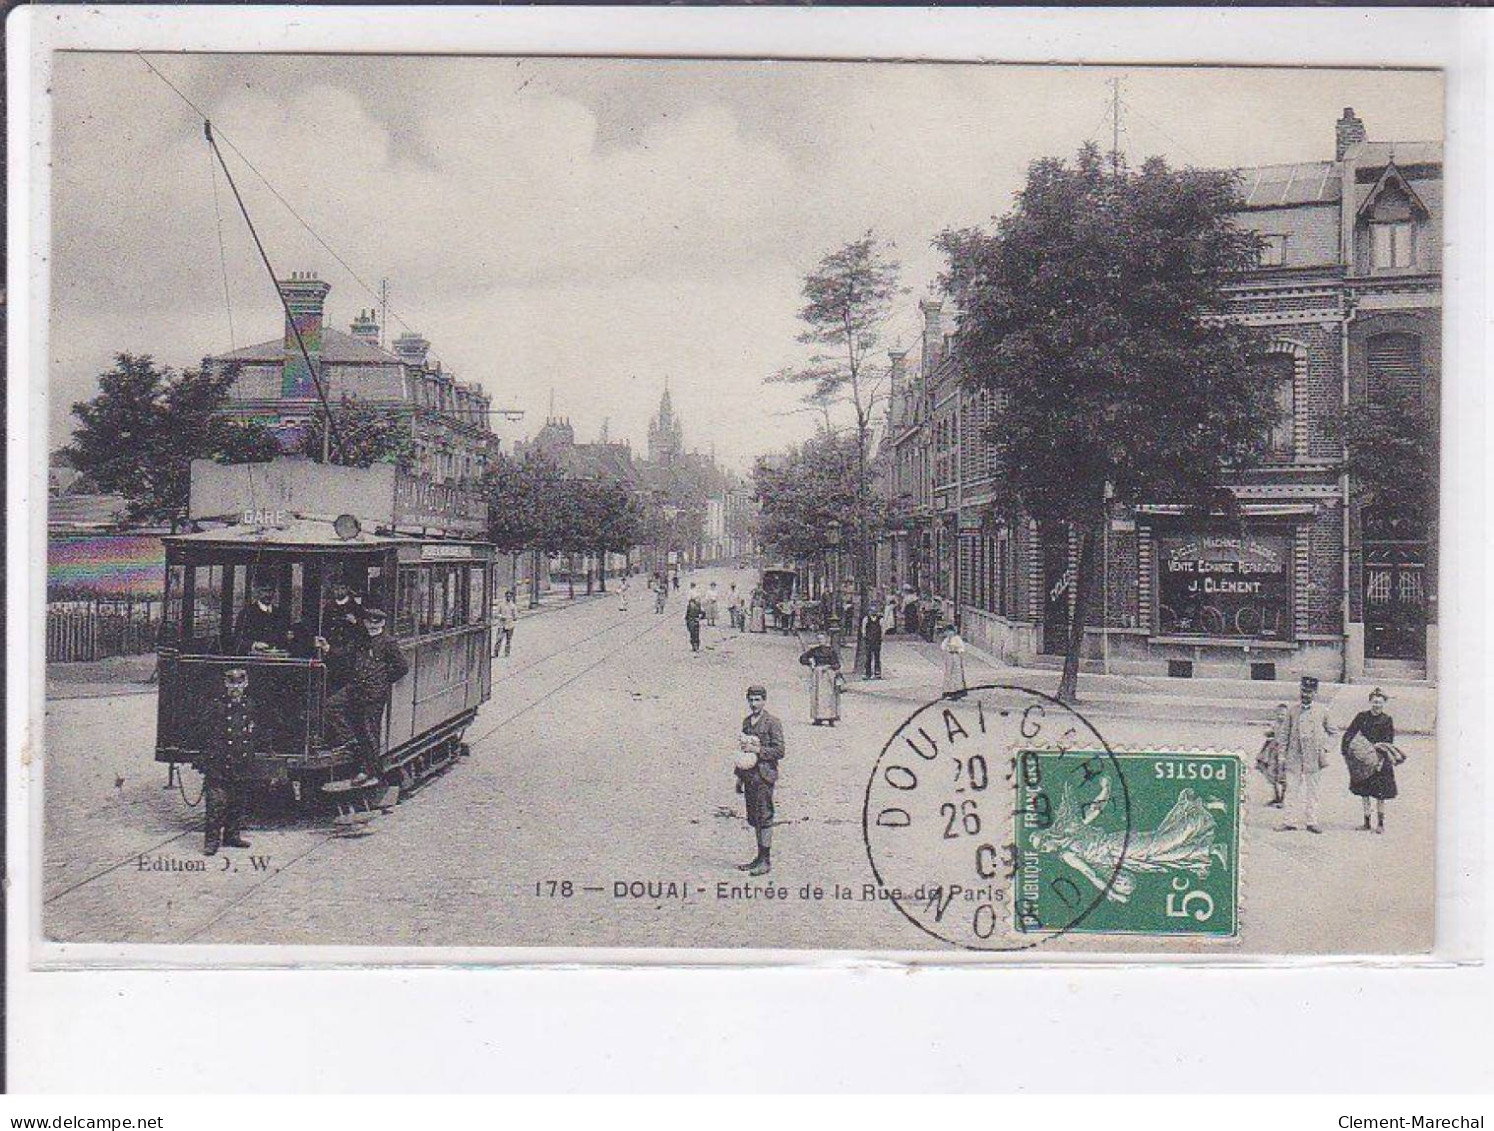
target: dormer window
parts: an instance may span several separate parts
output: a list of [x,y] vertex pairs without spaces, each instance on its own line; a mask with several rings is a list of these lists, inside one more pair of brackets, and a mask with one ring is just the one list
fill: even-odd
[[1414,226],[1410,219],[1371,223],[1373,264],[1376,269],[1404,268],[1414,265]]

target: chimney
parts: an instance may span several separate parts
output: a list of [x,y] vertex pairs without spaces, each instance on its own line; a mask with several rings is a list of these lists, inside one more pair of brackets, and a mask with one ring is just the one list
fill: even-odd
[[359,316],[351,323],[351,333],[354,338],[366,344],[377,347],[379,343],[379,326],[371,311],[360,311]]
[[927,381],[940,363],[945,338],[941,321],[942,301],[933,299],[920,300],[919,306],[924,318],[922,369]]
[[322,348],[322,331],[325,299],[331,287],[317,278],[313,272],[293,272],[289,279],[277,281],[289,312],[284,335],[284,360],[281,397],[295,399],[311,399],[317,396],[313,375],[307,368],[300,349],[303,342],[313,364],[319,367]]
[[907,378],[906,369],[907,349],[900,348],[889,351],[889,386],[888,391],[889,421],[896,423],[900,414],[901,400],[903,396]]
[[414,367],[422,367],[425,363],[430,342],[417,333],[407,331],[394,341],[393,352],[408,364]]
[[1366,140],[1367,134],[1363,121],[1355,115],[1352,107],[1345,107],[1342,115],[1336,124],[1336,160],[1342,161],[1350,148]]

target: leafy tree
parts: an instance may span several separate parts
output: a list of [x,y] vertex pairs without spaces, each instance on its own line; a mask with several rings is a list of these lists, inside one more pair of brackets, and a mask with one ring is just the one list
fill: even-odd
[[[521,460],[500,452],[490,465],[483,485],[488,504],[490,542],[509,553],[516,569],[518,556],[527,550],[538,554],[553,548],[557,540],[556,505],[562,478],[561,469],[555,461],[539,453],[529,453]],[[537,603],[537,588],[531,590],[531,603]]]
[[280,452],[274,436],[261,425],[227,420],[221,414],[237,370],[186,369],[180,372],[157,366],[149,355],[117,354],[114,368],[99,376],[99,392],[92,400],[75,403],[72,413],[78,422],[71,443],[62,451],[94,489],[126,498],[125,519],[134,522],[170,522],[173,526],[183,518],[189,500],[191,460],[205,457],[228,463],[267,461]]
[[[756,539],[768,550],[789,559],[822,560],[833,550],[828,534],[832,522],[844,525],[860,499],[857,441],[851,434],[821,433],[783,455],[758,457],[753,469],[754,497],[760,508],[756,524]],[[867,508],[868,527],[876,532],[884,523],[884,507],[879,504]]]
[[1265,427],[1276,415],[1271,388],[1247,365],[1259,342],[1253,331],[1218,317],[1227,308],[1225,289],[1235,273],[1256,265],[1260,239],[1234,223],[1239,184],[1232,173],[1173,168],[1156,158],[1134,171],[1117,158],[1107,164],[1091,144],[1072,163],[1048,158],[1033,164],[1013,210],[990,231],[947,231],[936,240],[949,261],[943,284],[955,297],[960,318],[956,352],[967,382],[992,389],[1002,410],[994,428],[1006,509],[1074,529],[1080,548],[1074,608],[1059,696],[1071,702],[1076,692],[1080,650],[1097,580],[1097,551],[1108,509],[1107,495],[1124,504],[1165,499],[1203,505],[1226,471],[1261,453]]
[[1356,487],[1372,505],[1381,506],[1413,529],[1427,531],[1434,516],[1437,494],[1438,424],[1423,399],[1397,387],[1376,403],[1355,402],[1345,414],[1344,437],[1347,454],[1347,469]]
[[[347,394],[332,407],[333,437],[329,445],[330,462],[339,465],[366,468],[376,463],[392,463],[408,468],[413,462],[413,437],[404,417],[397,411],[366,402]],[[318,411],[314,424],[301,432],[296,449],[300,454],[321,463],[323,453],[323,424],[327,413]]]
[[847,405],[853,414],[855,448],[852,496],[842,518],[850,521],[853,538],[852,558],[860,608],[866,609],[872,564],[872,515],[875,493],[869,466],[871,433],[876,407],[884,398],[885,371],[870,363],[881,341],[881,331],[901,290],[898,283],[899,264],[891,258],[891,250],[872,231],[825,256],[805,279],[802,290],[804,301],[799,316],[805,327],[798,341],[818,348],[805,366],[776,373],[769,381],[806,386],[803,403],[826,414],[827,429],[832,406]]

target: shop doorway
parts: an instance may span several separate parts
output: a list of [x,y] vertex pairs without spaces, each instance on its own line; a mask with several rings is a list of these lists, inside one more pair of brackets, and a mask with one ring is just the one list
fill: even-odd
[[1379,508],[1367,508],[1363,517],[1365,658],[1425,661],[1427,608],[1425,576],[1426,542],[1417,527]]

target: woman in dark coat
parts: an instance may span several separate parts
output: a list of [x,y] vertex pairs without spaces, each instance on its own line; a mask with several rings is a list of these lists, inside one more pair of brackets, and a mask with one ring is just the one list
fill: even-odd
[[1350,771],[1350,791],[1363,799],[1363,831],[1371,831],[1371,799],[1375,799],[1377,822],[1374,831],[1384,833],[1384,801],[1396,797],[1398,792],[1393,765],[1404,759],[1395,746],[1395,732],[1393,720],[1384,710],[1387,696],[1377,687],[1369,696],[1369,709],[1358,713],[1342,735],[1342,751]]

